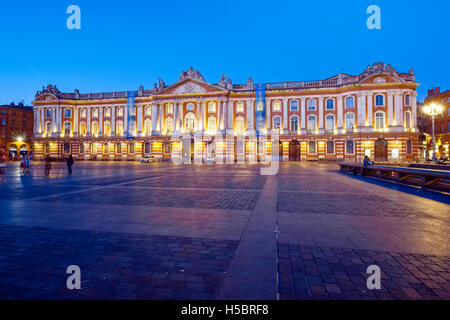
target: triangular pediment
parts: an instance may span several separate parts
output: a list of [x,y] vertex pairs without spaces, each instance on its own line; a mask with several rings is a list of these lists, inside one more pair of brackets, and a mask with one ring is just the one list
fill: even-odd
[[225,91],[224,89],[218,86],[206,83],[192,79],[186,79],[166,88],[162,90],[160,94],[171,94],[175,95],[182,94],[197,94],[214,92],[218,92]]

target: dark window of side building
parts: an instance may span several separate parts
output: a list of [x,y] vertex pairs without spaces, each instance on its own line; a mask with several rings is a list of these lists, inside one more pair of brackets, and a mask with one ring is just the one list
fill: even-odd
[[327,154],[334,154],[334,141],[327,141]]
[[23,120],[22,123],[23,128],[26,128],[27,126],[27,121],[25,120]]
[[2,110],[2,114],[5,115],[7,114],[6,110]]
[[2,126],[6,126],[6,118],[3,118],[1,122]]
[[11,120],[11,125],[14,126],[16,125],[16,119],[14,118],[12,119]]
[[411,140],[407,140],[406,147],[406,152],[409,156],[410,155],[412,154],[412,142]]

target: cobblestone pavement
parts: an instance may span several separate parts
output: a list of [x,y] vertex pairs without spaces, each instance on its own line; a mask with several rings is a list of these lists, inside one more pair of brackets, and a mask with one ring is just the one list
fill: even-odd
[[[450,299],[449,199],[435,198],[419,190],[404,192],[406,187],[385,188],[372,180],[357,178],[339,173],[338,166],[312,163],[281,163],[277,176],[262,176],[258,165],[188,165],[176,166],[168,163],[144,164],[133,162],[76,162],[73,176],[68,176],[63,163],[54,163],[50,177],[43,177],[43,163],[34,162],[30,175],[20,177],[17,164],[8,163],[6,175],[0,177],[0,299],[340,299]],[[68,290],[66,269],[70,264],[81,267],[82,290]],[[381,290],[369,290],[366,285],[367,269],[372,264],[381,268]]]

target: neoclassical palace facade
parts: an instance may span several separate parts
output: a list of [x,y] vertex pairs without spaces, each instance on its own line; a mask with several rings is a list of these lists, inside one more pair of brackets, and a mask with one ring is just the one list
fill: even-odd
[[178,82],[167,86],[161,78],[151,91],[141,86],[138,91],[81,94],[77,89],[72,93],[63,93],[51,85],[37,92],[34,102],[34,148],[36,157],[41,158],[49,154],[53,157],[66,157],[72,154],[76,159],[117,160],[136,160],[148,155],[187,162],[251,163],[270,160],[272,155],[283,161],[295,161],[340,160],[359,161],[366,155],[380,162],[397,162],[414,160],[418,155],[418,135],[416,131],[416,89],[419,84],[415,82],[414,72],[400,73],[389,65],[378,63],[367,67],[360,75],[339,74],[326,80],[254,84],[250,77],[246,84],[235,84],[223,74],[218,84],[207,83],[199,72],[191,68],[182,72]]

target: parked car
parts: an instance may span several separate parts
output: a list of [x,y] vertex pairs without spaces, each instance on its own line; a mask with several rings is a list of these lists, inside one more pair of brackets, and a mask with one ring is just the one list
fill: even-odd
[[140,161],[142,163],[152,163],[156,161],[156,158],[153,156],[147,156],[143,157]]

